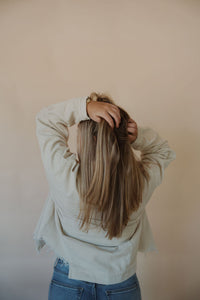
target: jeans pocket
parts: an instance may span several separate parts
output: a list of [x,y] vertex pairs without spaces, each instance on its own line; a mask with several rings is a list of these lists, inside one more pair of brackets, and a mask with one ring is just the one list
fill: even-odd
[[106,295],[108,300],[141,300],[141,296],[140,289],[137,282],[136,282],[132,284],[132,285],[124,287],[118,288],[109,289],[105,290]]
[[59,300],[74,299],[81,300],[84,288],[82,287],[75,286],[68,284],[62,283],[53,279],[52,279],[49,287],[48,300]]

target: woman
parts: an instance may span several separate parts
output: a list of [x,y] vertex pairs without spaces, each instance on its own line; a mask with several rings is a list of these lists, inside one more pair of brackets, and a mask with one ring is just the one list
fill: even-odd
[[[112,98],[108,94],[92,93],[88,96],[74,98],[45,107],[36,116],[36,133],[41,151],[41,155],[49,187],[49,193],[34,233],[37,252],[46,244],[55,254],[54,270],[49,287],[48,300],[77,299],[86,300],[95,299],[109,299],[118,300],[141,299],[141,291],[136,272],[138,251],[144,252],[157,250],[145,208],[154,190],[162,181],[164,174],[164,170],[172,160],[176,159],[176,154],[169,146],[167,140],[163,139],[151,128],[138,126],[125,110],[115,104]],[[68,127],[78,123],[77,148],[78,160],[75,154],[71,152],[68,145],[69,133]],[[140,158],[135,154],[134,149],[141,152]]]

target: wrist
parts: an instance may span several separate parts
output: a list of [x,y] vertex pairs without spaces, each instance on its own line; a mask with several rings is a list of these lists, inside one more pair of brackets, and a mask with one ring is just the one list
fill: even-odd
[[89,96],[86,100],[86,112],[89,118],[90,118],[88,107],[89,105],[92,101],[92,100]]

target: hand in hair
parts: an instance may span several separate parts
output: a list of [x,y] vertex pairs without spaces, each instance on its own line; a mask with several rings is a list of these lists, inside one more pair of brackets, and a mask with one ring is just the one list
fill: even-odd
[[137,139],[138,131],[137,124],[131,117],[128,121],[127,126],[128,135],[130,143],[132,143]]
[[[103,118],[104,118],[113,129],[115,125],[114,122],[115,119],[116,126],[118,129],[121,119],[121,117],[119,108],[115,105],[110,103],[98,101],[92,101],[88,103],[87,104],[87,112],[90,118],[95,121],[98,122],[100,122],[102,117]],[[112,118],[113,116],[114,120]]]

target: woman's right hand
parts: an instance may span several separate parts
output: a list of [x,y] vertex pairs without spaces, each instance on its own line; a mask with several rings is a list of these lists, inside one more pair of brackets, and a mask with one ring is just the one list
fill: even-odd
[[137,123],[131,118],[128,120],[127,127],[128,135],[130,143],[132,143],[137,139],[138,131]]

